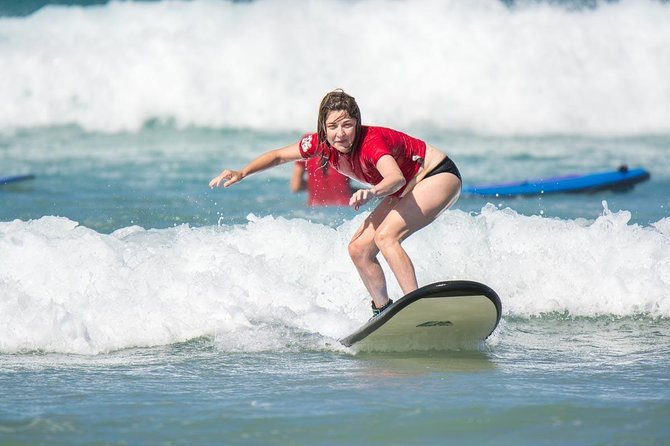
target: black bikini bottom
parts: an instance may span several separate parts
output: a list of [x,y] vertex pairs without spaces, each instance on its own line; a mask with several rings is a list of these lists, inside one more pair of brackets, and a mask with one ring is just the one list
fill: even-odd
[[446,155],[443,160],[429,172],[424,176],[424,179],[437,174],[442,173],[450,173],[458,177],[462,181],[461,175],[457,167],[453,161]]

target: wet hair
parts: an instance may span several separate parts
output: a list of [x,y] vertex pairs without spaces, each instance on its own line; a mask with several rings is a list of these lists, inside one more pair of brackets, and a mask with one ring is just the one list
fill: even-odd
[[319,142],[328,146],[326,135],[326,119],[329,113],[333,111],[343,111],[351,118],[356,119],[356,132],[353,147],[356,150],[361,134],[361,115],[359,107],[354,97],[349,95],[341,89],[336,89],[325,95],[320,104],[317,123],[317,134]]

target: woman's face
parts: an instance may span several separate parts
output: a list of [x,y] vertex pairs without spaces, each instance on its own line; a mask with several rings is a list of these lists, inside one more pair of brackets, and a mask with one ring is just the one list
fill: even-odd
[[346,111],[332,111],[328,113],[325,121],[326,133],[326,137],[329,145],[341,153],[346,154],[352,151],[356,135],[356,119],[350,117]]

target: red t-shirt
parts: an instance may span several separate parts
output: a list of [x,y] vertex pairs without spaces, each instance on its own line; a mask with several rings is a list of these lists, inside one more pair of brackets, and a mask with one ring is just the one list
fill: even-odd
[[[376,164],[382,156],[391,155],[397,163],[406,181],[409,182],[418,172],[424,160],[426,149],[425,142],[395,130],[382,127],[370,126],[362,126],[358,147],[348,154],[343,154],[332,148],[325,143],[320,142],[316,133],[303,137],[299,144],[301,156],[308,159],[319,155],[327,159],[329,163],[338,171],[347,176],[368,184],[375,185],[382,181],[383,177],[377,169]],[[392,195],[400,196],[406,187],[403,187]]]
[[350,198],[353,192],[349,184],[349,179],[345,176],[341,174],[335,169],[324,159],[318,156],[316,156],[304,161],[297,161],[304,162],[307,175],[308,206],[348,206]]

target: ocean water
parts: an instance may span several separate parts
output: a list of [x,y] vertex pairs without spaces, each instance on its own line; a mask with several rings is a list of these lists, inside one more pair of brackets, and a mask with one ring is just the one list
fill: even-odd
[[[661,445],[670,443],[670,130],[670,4],[653,0],[601,2],[361,0],[288,1],[146,1],[3,2],[0,11],[0,176],[35,174],[34,180],[0,186],[0,445],[145,444],[284,444]],[[497,291],[503,303],[503,320],[493,335],[476,350],[398,354],[355,354],[336,342],[370,318],[369,299],[349,260],[346,243],[370,209],[306,208],[306,195],[289,193],[290,166],[281,166],[226,189],[210,190],[206,183],[224,167],[239,167],[264,151],[297,141],[302,133],[313,130],[322,94],[340,86],[357,97],[366,123],[396,127],[448,151],[469,185],[615,169],[622,164],[648,169],[652,178],[629,191],[495,199],[464,196],[434,223],[405,242],[421,284],[458,279],[482,281]],[[392,297],[402,294],[385,263]]]

